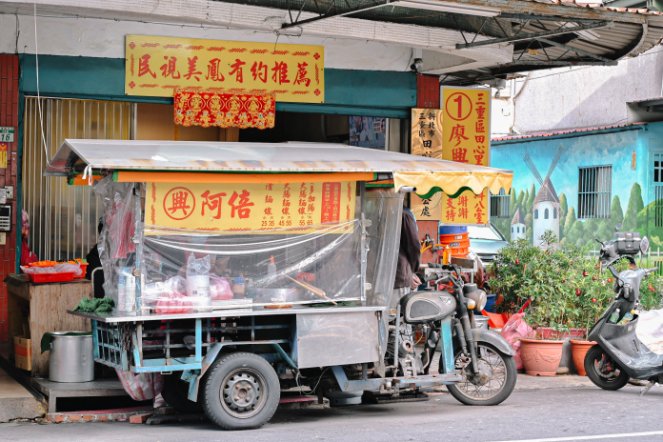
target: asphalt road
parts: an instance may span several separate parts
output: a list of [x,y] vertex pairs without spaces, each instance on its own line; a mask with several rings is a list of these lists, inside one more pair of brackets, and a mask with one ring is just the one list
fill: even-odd
[[0,424],[0,441],[179,441],[381,441],[557,441],[606,440],[663,441],[663,387],[655,386],[644,396],[640,396],[641,388],[630,385],[617,392],[603,391],[594,386],[585,378],[574,376],[558,376],[554,378],[536,378],[520,374],[516,390],[508,400],[496,407],[470,407],[461,405],[446,392],[431,393],[428,401],[424,402],[370,405],[325,409],[280,409],[270,423],[258,430],[225,433],[202,419],[156,425],[134,425],[127,423],[50,424],[22,423]]

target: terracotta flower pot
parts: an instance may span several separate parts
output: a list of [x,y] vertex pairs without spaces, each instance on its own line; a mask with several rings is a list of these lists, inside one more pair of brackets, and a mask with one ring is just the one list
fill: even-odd
[[520,350],[524,368],[527,374],[537,376],[555,376],[562,356],[562,347],[564,341],[558,340],[543,340],[522,338]]
[[584,362],[586,354],[591,347],[597,343],[593,341],[579,340],[571,339],[571,344],[572,358],[578,375],[582,376],[586,376],[586,372],[584,366]]

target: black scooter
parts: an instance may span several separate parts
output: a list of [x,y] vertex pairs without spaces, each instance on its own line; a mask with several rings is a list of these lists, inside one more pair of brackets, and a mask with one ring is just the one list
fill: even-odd
[[[598,342],[587,353],[584,363],[587,374],[591,381],[599,387],[606,390],[617,390],[626,385],[630,378],[650,382],[643,393],[656,383],[663,383],[663,355],[652,353],[637,337],[635,332],[638,321],[638,314],[640,285],[643,278],[657,269],[637,269],[634,257],[639,253],[645,254],[649,247],[649,243],[646,237],[641,239],[637,233],[618,233],[613,240],[601,244],[600,259],[602,268],[607,268],[615,278],[614,288],[616,295],[614,300],[590,331],[588,336],[589,340]],[[614,267],[617,262],[626,259],[630,265],[628,269],[618,273]]]

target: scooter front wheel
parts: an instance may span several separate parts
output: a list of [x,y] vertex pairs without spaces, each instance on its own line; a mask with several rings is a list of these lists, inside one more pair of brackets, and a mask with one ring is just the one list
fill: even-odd
[[455,366],[464,378],[456,384],[447,385],[447,388],[453,397],[463,404],[468,405],[497,405],[504,401],[512,392],[515,386],[517,375],[517,370],[513,357],[503,354],[489,344],[478,342],[477,347],[479,373],[472,375],[471,370],[471,363],[469,358],[460,351],[455,356]]
[[592,382],[599,387],[605,390],[616,390],[620,389],[626,385],[629,379],[628,374],[598,345],[594,345],[587,353],[584,361],[584,365],[587,375]]

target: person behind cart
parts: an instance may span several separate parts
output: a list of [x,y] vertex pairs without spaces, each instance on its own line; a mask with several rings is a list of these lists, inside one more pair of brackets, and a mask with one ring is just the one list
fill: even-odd
[[[103,287],[104,281],[104,276],[98,248],[97,244],[95,243],[86,256],[87,265],[85,278],[93,282],[94,298],[102,298],[106,295]],[[103,227],[103,219],[100,218],[98,225],[98,234],[101,234]],[[94,280],[93,277],[93,271],[98,268],[100,268],[98,271],[94,272]]]
[[418,229],[414,215],[410,209],[404,206],[403,208],[398,258],[394,288],[395,292],[392,301],[398,302],[402,297],[418,287],[422,283],[416,273],[419,269],[420,263],[420,245],[418,237]]
[[35,253],[31,250],[28,244],[28,240],[30,232],[30,221],[28,213],[22,209],[21,239],[21,254],[20,265],[24,266],[29,264],[33,262],[39,261],[39,259]]

